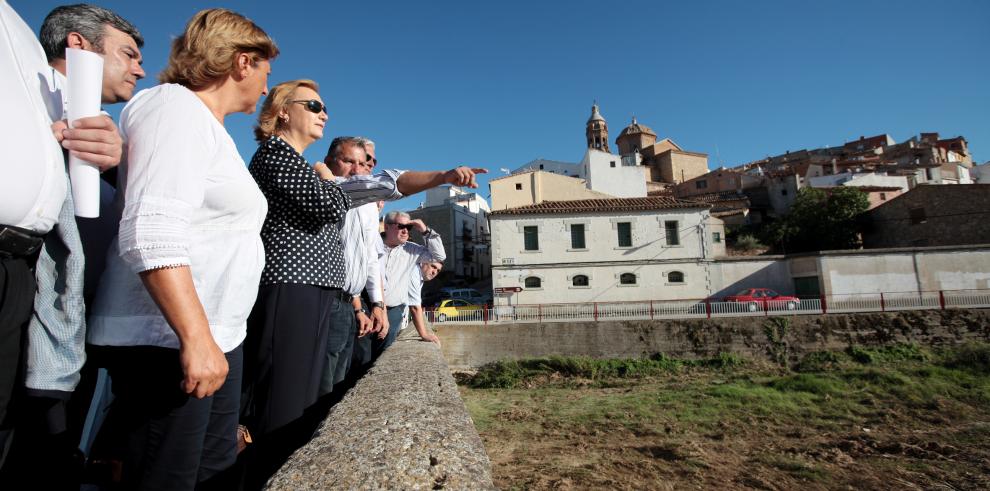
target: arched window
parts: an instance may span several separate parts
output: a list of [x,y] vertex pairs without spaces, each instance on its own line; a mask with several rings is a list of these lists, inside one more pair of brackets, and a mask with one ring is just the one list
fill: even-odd
[[668,273],[668,283],[684,283],[684,273],[677,271],[672,271]]
[[572,279],[572,285],[576,287],[585,287],[589,285],[589,278],[585,275],[575,275]]
[[524,281],[525,288],[541,288],[541,279],[538,277],[527,277]]
[[620,275],[620,285],[635,285],[637,282],[636,274],[632,273],[624,273]]

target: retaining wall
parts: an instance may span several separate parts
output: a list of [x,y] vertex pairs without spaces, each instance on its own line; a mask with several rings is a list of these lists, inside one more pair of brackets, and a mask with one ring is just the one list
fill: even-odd
[[269,490],[325,489],[454,489],[477,490],[495,489],[491,479],[490,462],[445,361],[435,344],[420,341],[414,329],[405,329],[397,340],[332,410],[312,441],[297,451],[268,483]]
[[[443,344],[443,353],[450,367],[455,370],[472,369],[493,361],[558,355],[603,358],[629,358],[661,353],[684,358],[712,356],[721,352],[735,353],[753,356],[770,355],[779,349],[765,331],[768,317],[742,317],[693,320],[654,320],[470,325],[440,324],[435,328]],[[990,341],[990,309],[949,309],[899,312],[786,316],[788,327],[782,339],[791,358],[796,359],[809,352],[821,350],[839,350],[851,345],[875,345],[899,342],[912,342],[928,345],[956,343],[972,340]]]

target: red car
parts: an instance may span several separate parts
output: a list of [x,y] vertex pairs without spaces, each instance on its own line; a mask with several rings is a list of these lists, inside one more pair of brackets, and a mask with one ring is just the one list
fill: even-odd
[[788,310],[795,310],[800,303],[800,299],[792,296],[781,295],[771,289],[763,288],[749,288],[739,292],[736,294],[725,297],[723,301],[728,302],[746,303],[749,311],[777,309],[784,308]]

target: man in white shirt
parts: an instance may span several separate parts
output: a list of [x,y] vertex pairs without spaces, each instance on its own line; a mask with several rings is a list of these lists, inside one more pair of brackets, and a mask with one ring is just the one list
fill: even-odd
[[433,280],[440,272],[443,266],[443,262],[434,260],[429,257],[421,257],[417,268],[413,269],[408,287],[408,298],[407,305],[409,318],[422,339],[436,342],[439,346],[440,342],[438,338],[426,325],[424,317],[422,303],[422,289],[424,282]]
[[[23,288],[21,292],[32,293],[35,314],[29,324],[0,312],[0,339],[5,347],[26,335],[25,349],[30,352],[25,369],[25,378],[13,385],[15,369],[10,368],[22,361],[24,353],[8,355],[6,347],[0,355],[0,415],[6,412],[8,400],[16,385],[24,384],[23,394],[16,396],[17,411],[8,415],[6,430],[0,430],[0,449],[16,425],[18,434],[4,466],[3,479],[16,470],[23,475],[40,475],[32,469],[46,469],[35,482],[40,486],[70,483],[73,477],[64,466],[69,465],[78,440],[78,433],[66,432],[65,402],[77,384],[83,359],[84,308],[82,304],[83,262],[71,196],[68,192],[63,156],[57,145],[104,170],[118,165],[121,154],[121,140],[112,121],[105,115],[77,120],[70,130],[64,118],[64,75],[46,66],[42,50],[34,36],[4,0],[0,5],[0,29],[4,30],[0,47],[4,80],[2,91],[16,101],[15,106],[30,106],[31,115],[18,113],[18,108],[6,108],[11,116],[0,132],[11,141],[4,148],[15,148],[28,155],[24,158],[9,154],[5,162],[16,167],[2,171],[8,186],[16,187],[13,193],[0,192],[14,204],[13,213],[30,200],[23,199],[35,193],[42,202],[19,220],[0,212],[0,224],[0,235],[17,239],[18,232],[26,232],[39,251],[19,258],[18,242],[0,245],[0,255],[7,259],[25,261],[29,271],[37,265],[36,278],[14,280],[27,287],[29,280],[35,280],[38,287]],[[37,136],[20,135],[27,130],[34,132],[39,116],[44,118],[47,135]],[[48,455],[43,464],[37,457],[42,454]],[[19,77],[18,87],[7,86]],[[4,301],[0,311],[7,310],[8,302]],[[45,160],[45,165],[33,164],[40,159]],[[7,128],[9,124],[27,127]]]
[[[394,211],[385,215],[385,252],[384,257],[386,273],[386,282],[385,301],[389,317],[389,334],[376,349],[376,357],[393,343],[401,326],[401,320],[409,300],[410,277],[422,262],[443,262],[446,256],[440,235],[427,227],[422,220],[411,220],[407,213]],[[408,241],[410,231],[415,227],[423,236],[425,245],[416,244]],[[439,339],[429,330],[425,329],[419,332],[423,340],[439,343]]]

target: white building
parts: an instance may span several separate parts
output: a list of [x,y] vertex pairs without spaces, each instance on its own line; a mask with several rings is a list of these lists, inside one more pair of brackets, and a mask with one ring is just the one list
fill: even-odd
[[974,165],[970,172],[971,175],[975,183],[984,184],[990,184],[990,162],[986,162],[986,163],[978,165]]
[[879,174],[874,172],[862,173],[843,172],[841,173],[807,178],[807,183],[809,187],[819,188],[841,186],[868,187],[899,187],[903,193],[909,191],[909,182],[907,177],[902,175],[891,175]]
[[[426,200],[421,208],[409,212],[411,217],[421,219],[440,234],[444,245],[447,257],[444,263],[444,271],[450,273],[454,278],[469,281],[489,276],[491,265],[489,244],[488,215],[490,209],[487,201],[477,193],[467,192],[455,186],[441,186],[426,191]],[[413,240],[420,241],[418,234]]]
[[711,258],[725,255],[724,225],[720,219],[711,217],[708,205],[665,197],[640,198],[590,199],[570,201],[546,201],[532,205],[493,211],[489,217],[492,233],[492,271],[494,287],[520,287],[524,290],[510,300],[515,304],[704,298],[720,286],[720,282],[711,283],[708,264]]
[[511,171],[512,175],[532,171],[543,171],[570,177],[579,177],[581,173],[581,164],[543,159],[540,158],[524,164],[516,169]]
[[638,153],[636,160],[624,159],[621,156],[594,149],[588,149],[580,163],[581,169],[580,177],[586,179],[587,187],[591,190],[622,198],[647,197],[647,179],[649,168],[639,165]]

